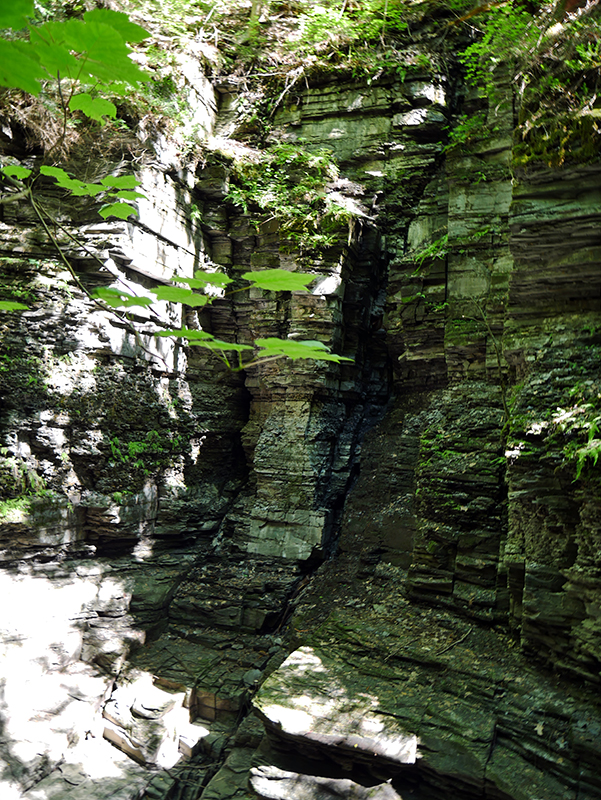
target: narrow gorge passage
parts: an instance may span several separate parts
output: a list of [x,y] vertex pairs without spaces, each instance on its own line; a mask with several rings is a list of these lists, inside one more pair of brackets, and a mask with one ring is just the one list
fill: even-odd
[[[598,5],[578,9],[405,2],[329,5],[231,2],[211,5],[122,3],[132,20],[148,27],[150,37],[132,45],[134,60],[150,72],[149,87],[114,100],[116,119],[90,120],[66,109],[64,152],[48,155],[59,94],[37,98],[12,87],[0,96],[2,173],[0,225],[0,789],[6,800],[601,800],[599,682],[601,673],[600,496],[601,214],[598,112]],[[98,216],[103,203],[38,171],[53,159],[79,182],[136,178],[135,217]],[[289,358],[259,355],[270,338],[291,345],[309,341],[323,357]],[[266,288],[250,278],[271,270],[312,278],[306,288]],[[36,202],[54,222],[44,229],[27,194],[16,191],[19,169],[34,170]],[[56,20],[83,20],[79,10],[57,3]]]

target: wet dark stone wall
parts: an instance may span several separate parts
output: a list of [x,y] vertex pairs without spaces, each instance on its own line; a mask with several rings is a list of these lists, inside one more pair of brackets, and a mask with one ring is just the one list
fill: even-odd
[[[29,294],[30,311],[2,317],[0,374],[2,447],[2,581],[16,601],[2,629],[6,671],[1,779],[14,797],[216,800],[223,798],[452,798],[592,800],[601,796],[598,703],[600,644],[599,468],[594,459],[600,388],[599,167],[512,173],[513,106],[510,85],[498,84],[504,102],[468,101],[488,114],[492,137],[453,151],[445,147],[445,126],[465,100],[442,75],[423,73],[402,81],[327,83],[305,87],[273,120],[282,140],[333,148],[342,176],[329,190],[357,210],[332,247],[314,258],[286,250],[274,220],[254,219],[226,201],[229,157],[214,152],[192,175],[183,164],[145,167],[143,181],[154,193],[138,224],[92,222],[63,207],[66,221],[100,259],[87,258],[72,242],[63,242],[86,286],[123,279],[141,287],[165,282],[175,271],[218,266],[235,278],[249,270],[278,267],[309,270],[317,276],[311,293],[239,292],[186,319],[238,344],[273,335],[321,340],[353,363],[278,361],[232,374],[208,351],[152,338],[155,322],[141,311],[130,321],[100,311],[51,257],[51,250],[25,212],[6,218],[2,226],[5,281]],[[27,596],[39,598],[32,618],[19,617]],[[178,324],[178,308],[160,310]],[[18,694],[30,704],[17,711]]]

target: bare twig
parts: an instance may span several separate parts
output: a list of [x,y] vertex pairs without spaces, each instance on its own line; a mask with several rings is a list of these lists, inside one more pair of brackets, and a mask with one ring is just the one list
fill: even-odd
[[446,652],[457,645],[463,642],[469,636],[473,629],[471,626],[470,629],[459,639],[453,642],[449,645],[437,651],[436,650],[436,655],[440,655]]
[[[302,65],[288,73],[286,81],[286,86],[277,99],[271,110],[271,116],[273,116],[279,105],[285,96],[293,87],[298,80],[304,73],[304,65]],[[291,83],[287,81],[289,77],[292,77]]]
[[18,200],[28,196],[29,192],[28,188],[14,194],[10,194],[0,197],[0,204],[3,204],[18,201]]
[[502,361],[502,357],[497,340],[493,332],[483,309],[479,302],[475,298],[471,298],[478,310],[490,336],[495,352],[499,376],[499,381],[501,392],[501,396],[505,418],[505,422],[509,421],[510,415],[506,397],[506,387],[503,374]]
[[40,222],[54,247],[61,261],[66,267],[69,272],[80,289],[95,305],[103,311],[112,315],[118,319],[134,337],[136,343],[140,349],[148,355],[163,362],[163,363],[168,370],[169,366],[166,361],[162,356],[147,349],[141,341],[141,335],[132,324],[125,314],[121,314],[100,301],[99,299],[94,297],[91,293],[85,286],[75,272],[70,262],[64,253],[59,243],[44,218],[44,213],[53,222],[55,222],[45,209],[38,205],[29,188],[28,193],[30,205]]

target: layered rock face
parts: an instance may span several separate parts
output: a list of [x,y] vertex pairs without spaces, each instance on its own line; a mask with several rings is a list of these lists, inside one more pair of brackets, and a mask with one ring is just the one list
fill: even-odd
[[[32,310],[3,317],[1,362],[3,459],[2,573],[11,602],[5,616],[2,779],[7,796],[45,800],[64,797],[183,798],[456,798],[592,800],[600,796],[599,627],[599,477],[594,448],[600,394],[601,302],[599,166],[511,173],[513,118],[511,87],[499,79],[499,98],[490,105],[426,71],[409,78],[304,87],[274,119],[275,134],[285,141],[333,148],[342,177],[327,189],[356,213],[319,258],[288,251],[274,221],[252,218],[227,201],[229,157],[211,151],[195,173],[169,158],[141,173],[147,195],[138,222],[98,225],[46,188],[47,201],[79,241],[61,240],[83,285],[152,286],[207,265],[237,277],[249,270],[278,267],[311,270],[317,277],[309,293],[242,290],[184,318],[228,341],[247,343],[266,335],[321,340],[353,363],[275,361],[233,374],[211,352],[152,336],[159,324],[151,312],[111,316],[95,307],[72,277],[50,261],[51,247],[22,208],[6,211],[3,224],[6,279]],[[444,127],[460,104],[464,113],[486,112],[493,135],[446,149]],[[164,303],[154,313],[178,326],[183,311]],[[222,120],[235,97],[221,96]],[[218,104],[207,88],[206,108]]]

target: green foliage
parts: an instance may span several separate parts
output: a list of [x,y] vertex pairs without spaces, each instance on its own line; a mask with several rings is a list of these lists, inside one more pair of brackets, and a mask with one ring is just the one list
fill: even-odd
[[3,342],[1,344],[4,351],[0,353],[0,387],[3,393],[9,392],[14,398],[33,397],[38,398],[42,394],[40,390],[44,390],[44,363],[37,355],[19,354],[10,349],[7,343]]
[[271,270],[262,270],[258,272],[245,272],[241,277],[250,282],[252,286],[271,291],[302,291],[306,289],[307,285],[313,281],[314,277],[310,275],[298,273],[293,273],[289,271],[280,269],[275,269]]
[[94,292],[94,297],[100,300],[108,306],[116,309],[125,308],[129,308],[137,306],[142,307],[147,307],[151,306],[153,302],[153,298],[135,296],[124,290],[112,287],[98,287]]
[[[264,3],[255,16],[248,17],[248,5],[241,0],[213,0],[211,8],[197,35],[220,48],[221,70],[245,76],[246,85],[256,87],[258,96],[270,84],[265,106],[284,89],[276,105],[282,100],[299,78],[313,74],[338,72],[372,80],[384,75],[393,75],[403,78],[408,70],[429,68],[431,56],[422,54],[413,46],[414,40],[409,25],[423,17],[424,4],[406,0],[370,0],[342,2],[338,0],[297,0],[293,3]],[[266,110],[248,109],[247,122],[259,132],[274,109],[273,104]],[[265,24],[268,11],[270,24]]]
[[335,46],[344,41],[351,41],[353,37],[353,21],[338,8],[311,4],[299,18],[300,36],[294,42],[289,43],[292,48],[307,54],[314,51],[317,47],[323,48]]
[[522,99],[519,121],[519,137],[514,149],[515,162],[519,165],[537,161],[550,166],[560,166],[566,163],[588,163],[597,161],[601,153],[601,111],[598,100],[601,77],[601,63],[599,43],[601,37],[600,10],[597,6],[584,17],[566,20],[552,35],[544,38],[536,60],[522,82]]
[[573,70],[595,70],[601,67],[601,40],[597,39],[591,40],[589,39],[582,42],[577,41],[574,43],[575,55],[570,59],[565,60],[566,66]]
[[[567,393],[570,404],[566,403],[564,407],[558,407],[553,415],[551,420],[554,430],[560,433],[565,439],[563,450],[567,461],[576,461],[575,480],[580,478],[590,460],[595,466],[601,453],[601,438],[599,434],[601,430],[601,388],[598,381],[587,378],[576,383]],[[583,445],[583,438],[587,439]]]
[[[160,36],[166,36],[178,43],[185,43],[188,39],[203,33],[203,24],[219,15],[221,7],[221,13],[232,12],[235,4],[228,0],[221,2],[217,0],[129,0],[128,7],[137,12],[138,16],[148,20],[152,20],[153,27]],[[206,31],[213,32],[214,28],[211,24]]]
[[350,54],[352,60],[353,46],[364,45],[378,41],[384,45],[386,40],[399,35],[407,29],[408,4],[402,0],[367,0],[359,4],[334,3],[325,0],[321,4],[306,3],[299,18],[299,35],[289,42],[289,47],[298,53],[306,56],[322,51],[333,51],[340,56]]
[[263,349],[258,354],[257,358],[277,358],[281,356],[285,356],[291,359],[311,359],[325,361],[333,361],[337,363],[344,361],[352,361],[352,359],[331,354],[328,347],[319,341],[309,340],[300,341],[290,340],[283,340],[273,337],[256,340],[255,345]]
[[[129,57],[130,49],[126,42],[140,42],[149,35],[143,28],[131,22],[125,14],[107,9],[94,9],[85,13],[82,19],[72,19],[35,24],[31,23],[27,26],[28,39],[7,40],[6,35],[0,42],[0,85],[23,90],[35,95],[40,93],[43,82],[50,80],[69,81],[73,86],[81,83],[95,86],[98,81],[104,84],[116,83],[134,85],[149,78]],[[19,12],[3,13],[1,24],[6,29],[20,30],[27,19],[32,20],[34,15],[33,2],[19,1]],[[81,110],[86,113],[85,102]],[[92,112],[97,113],[97,106]]]
[[425,260],[430,259],[444,258],[449,251],[449,238],[447,233],[416,253],[414,259],[418,265],[416,272],[420,270]]
[[[109,443],[112,459],[114,463],[126,465],[137,470],[141,470],[146,476],[157,468],[175,452],[181,449],[183,443],[180,436],[169,431],[158,431],[153,429],[147,432],[145,438],[141,440],[122,440],[117,435],[110,438]],[[118,498],[113,498],[117,502],[122,502],[124,493],[117,492]]]
[[159,301],[176,302],[180,302],[191,307],[197,307],[205,305],[208,301],[207,297],[203,295],[199,295],[195,293],[190,289],[183,289],[179,287],[171,286],[160,286],[153,292]]
[[[588,479],[587,470],[597,465],[601,450],[601,384],[596,374],[596,360],[599,354],[599,346],[593,345],[593,350],[588,354],[584,365],[572,365],[572,375],[576,372],[583,372],[587,376],[572,383],[566,381],[561,388],[559,398],[554,390],[552,405],[541,398],[542,402],[538,407],[533,401],[532,386],[528,387],[525,401],[521,396],[524,390],[524,383],[514,387],[509,403],[511,408],[510,434],[513,439],[512,446],[518,456],[531,455],[541,458],[541,444],[549,452],[563,455],[563,466],[573,473],[573,480]],[[534,440],[539,445],[533,449],[531,444]],[[591,371],[591,362],[595,365]]]
[[19,457],[9,456],[7,448],[3,447],[0,450],[0,495],[2,499],[0,503],[0,518],[4,521],[18,521],[28,512],[32,498],[46,496],[48,491],[44,480]]
[[[34,10],[32,1],[19,0],[14,11],[2,11],[0,24],[5,26],[4,38],[0,38],[0,85],[37,95],[53,80],[63,108],[64,124],[62,134],[63,139],[70,113],[79,112],[98,122],[105,117],[116,117],[116,108],[112,102],[98,95],[99,84],[106,90],[138,85],[149,78],[129,57],[131,51],[126,42],[139,42],[149,36],[144,29],[130,21],[124,13],[105,9],[96,9],[85,12],[82,19],[68,19],[64,21],[48,21],[41,24],[30,23],[26,29],[27,38],[14,38],[27,19],[33,20]],[[124,194],[123,190],[133,190],[138,184],[134,177],[106,178],[98,184],[82,182],[72,178],[60,167],[44,165],[40,167],[40,174],[55,178],[58,185],[75,195],[93,197],[105,192],[107,203],[98,211],[104,218],[111,216],[125,219],[136,210],[121,201],[143,196],[137,193]],[[34,201],[31,193],[35,177],[28,168],[9,165],[2,168],[2,173],[21,194],[26,194]],[[87,85],[90,91],[77,91]],[[52,149],[58,145],[57,141],[52,143]]]
[[470,115],[464,114],[460,116],[453,126],[449,126],[445,128],[448,132],[448,140],[445,146],[445,150],[463,149],[464,145],[470,145],[487,135],[486,122],[486,112],[480,111]]
[[87,183],[73,179],[61,168],[49,166],[43,166],[39,169],[41,174],[54,178],[59,187],[67,189],[76,196],[94,196],[103,191],[103,187],[98,184]]
[[6,176],[15,178],[19,180],[23,180],[31,175],[31,169],[16,165],[9,165],[2,168],[2,171]]
[[332,0],[326,0],[319,4],[305,2],[300,4],[299,33],[290,38],[288,48],[294,55],[305,60],[305,69],[349,72],[354,78],[367,79],[368,84],[383,76],[394,76],[403,81],[409,71],[432,70],[438,59],[435,50],[425,52],[423,40],[419,49],[413,46],[415,41],[410,32],[410,23],[418,21],[423,15],[423,5],[406,0],[367,0],[361,3],[345,2],[341,4]]
[[[111,216],[126,219],[133,214],[138,214],[137,209],[122,200],[132,200],[146,197],[141,193],[131,189],[140,184],[134,176],[109,176],[96,183],[88,183],[70,177],[66,171],[59,167],[42,165],[39,170],[39,174],[53,178],[58,186],[71,192],[74,196],[87,197],[95,197],[102,195],[107,202],[101,206],[98,213],[105,219]],[[32,176],[32,170],[17,166],[8,165],[0,168],[0,173],[12,179],[12,184],[19,190],[27,195],[31,194],[33,183],[26,180]]]
[[[491,109],[496,107],[499,77],[512,79],[518,90],[519,123],[514,154],[516,166],[539,161],[549,166],[560,166],[566,162],[585,163],[597,160],[601,151],[601,110],[598,103],[599,86],[601,81],[601,31],[599,6],[592,5],[585,14],[566,16],[560,23],[554,8],[542,4],[538,10],[512,2],[502,2],[495,5],[481,6],[466,16],[477,39],[460,54],[469,81],[483,88]],[[470,126],[470,120],[464,116],[457,134],[451,134],[450,146],[465,137],[466,142],[478,133],[477,125]]]
[[204,289],[210,286],[217,288],[224,288],[233,282],[233,279],[226,275],[221,273],[209,273],[198,271],[193,279],[181,276],[175,276],[175,280],[180,283],[184,283],[188,285],[192,288],[200,288]]
[[11,0],[10,4],[5,2],[0,9],[0,29],[12,28],[18,31],[27,24],[27,18],[33,15],[33,4],[32,0]]
[[589,426],[588,443],[583,447],[579,448],[574,452],[577,460],[575,480],[579,479],[583,469],[588,459],[593,460],[593,465],[597,464],[598,459],[601,454],[601,438],[596,438],[596,434],[599,433],[599,427],[601,424],[601,415],[590,422]]
[[31,497],[27,496],[24,497],[12,498],[0,500],[0,521],[7,523],[21,522],[26,518],[30,511],[31,505]]
[[94,98],[89,93],[82,93],[72,96],[69,105],[70,111],[81,111],[88,117],[97,121],[102,121],[104,116],[108,116],[112,118],[116,118],[116,107],[111,101],[98,97]]
[[540,31],[531,13],[519,5],[507,1],[497,5],[483,6],[481,14],[474,20],[470,19],[470,23],[479,25],[482,35],[463,52],[460,58],[465,67],[468,80],[474,84],[483,84],[492,93],[495,89],[495,70],[498,65],[524,59],[535,46],[540,35]]
[[270,219],[278,220],[282,232],[292,245],[303,250],[318,250],[333,245],[341,226],[351,218],[350,212],[328,199],[326,185],[339,175],[338,167],[330,151],[323,149],[311,152],[298,145],[279,143],[264,153],[261,161],[249,160],[236,162],[233,166],[232,181],[227,199],[244,210],[247,214],[253,211],[267,213]]
[[[129,57],[130,51],[127,42],[139,42],[149,36],[144,29],[130,21],[125,14],[106,9],[87,10],[82,19],[53,20],[27,25],[26,37],[16,38],[11,26],[20,25],[33,17],[33,2],[19,0],[13,11],[0,13],[0,24],[7,25],[8,33],[0,42],[10,69],[0,70],[0,85],[38,95],[49,80],[54,79],[64,116],[63,139],[70,113],[82,113],[97,122],[116,117],[116,105],[101,92],[123,93],[124,87],[139,85],[148,78]],[[251,204],[277,218],[289,239],[306,248],[325,247],[333,242],[341,221],[347,221],[350,216],[344,208],[328,201],[324,185],[339,174],[328,151],[311,153],[290,145],[277,145],[259,166],[251,162],[237,171],[230,199],[247,210]],[[94,297],[110,308],[130,310],[136,307],[148,307],[157,302],[181,303],[189,307],[201,307],[211,301],[206,288],[220,291],[232,281],[228,277],[199,272],[193,279],[176,276],[171,285],[159,286],[149,295],[138,296],[114,287],[100,287]],[[128,202],[144,196],[135,190],[139,182],[132,176],[109,176],[94,184],[73,178],[60,165],[41,165],[39,175],[54,179],[58,186],[76,196],[105,200],[99,211],[100,216],[127,219],[135,210]],[[0,172],[15,196],[27,198],[66,266],[71,268],[46,222],[47,215],[33,194],[37,175],[27,168],[16,165],[5,165]],[[254,349],[249,345],[224,342],[202,331],[181,330],[161,334],[186,336],[191,343],[215,351],[229,368],[245,369],[251,362],[242,363],[242,352]],[[260,357],[318,358],[322,360],[341,361],[319,342],[301,343],[268,338],[262,342]],[[268,291],[303,291],[313,278],[280,270],[268,270],[243,276],[254,287]],[[13,298],[0,301],[0,310],[11,311],[25,307]],[[238,353],[238,366],[232,365],[226,353]]]
[[[273,360],[285,357],[292,359],[305,358],[338,363],[352,359],[332,354],[327,346],[321,342],[309,340],[299,341],[274,337],[256,340],[254,346],[261,349],[253,360],[243,362],[242,353],[251,353],[255,348],[250,345],[220,340],[205,331],[183,327],[179,329],[160,331],[155,335],[161,337],[175,337],[186,339],[189,345],[208,349],[220,357],[229,370],[238,371],[258,364],[265,359]],[[191,307],[204,305],[212,301],[212,296],[200,294],[174,285],[161,287],[152,291],[156,298],[134,296],[121,290],[101,288],[96,291],[96,295],[118,308],[130,308],[134,306],[147,306],[159,299],[182,303]],[[243,273],[241,277],[249,283],[244,289],[253,287],[269,291],[304,291],[315,276],[278,269]],[[198,289],[221,288],[233,282],[228,276],[198,271],[193,279],[175,275],[172,283],[186,283]],[[237,353],[237,364],[228,354]]]

